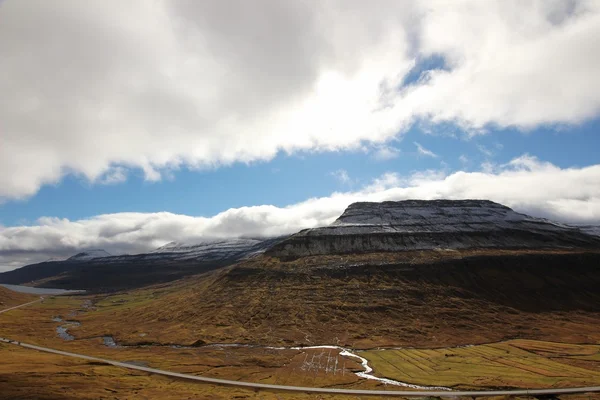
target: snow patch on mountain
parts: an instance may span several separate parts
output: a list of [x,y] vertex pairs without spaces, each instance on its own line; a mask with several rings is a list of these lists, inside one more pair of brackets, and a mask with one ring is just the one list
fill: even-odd
[[486,200],[407,200],[394,202],[390,201],[378,203],[360,202],[351,204],[340,217],[329,226],[301,231],[275,246],[269,253],[274,256],[299,257],[310,255],[420,250],[486,248],[506,249],[529,248],[560,248],[589,247],[600,248],[600,240],[577,228],[518,213],[503,205]]
[[191,244],[175,242],[171,242],[164,245],[151,252],[152,253],[165,253],[170,252],[177,253],[205,251],[209,251],[217,249],[228,249],[235,250],[242,249],[253,246],[263,241],[262,240],[250,239],[216,239],[212,240],[208,240],[198,243]]
[[103,250],[89,250],[76,254],[65,261],[70,262],[82,262],[95,264],[130,263],[149,262],[147,263],[163,262],[186,261],[211,262],[232,262],[261,254],[275,243],[281,240],[281,238],[253,239],[240,238],[233,239],[208,239],[198,243],[188,243],[170,242],[148,253],[129,255],[118,255],[114,256]]
[[271,241],[262,239],[256,239],[237,238],[233,239],[213,239],[193,244],[173,242],[168,243],[160,247],[148,254],[148,256],[153,255],[159,255],[173,257],[177,259],[191,259],[214,260],[237,258],[243,258],[264,252]]
[[81,252],[67,259],[67,261],[86,261],[98,258],[111,257],[112,255],[104,250],[100,249],[94,249]]
[[586,226],[578,226],[579,229],[584,232],[588,234],[596,236],[600,236],[600,226],[588,225],[584,225]]

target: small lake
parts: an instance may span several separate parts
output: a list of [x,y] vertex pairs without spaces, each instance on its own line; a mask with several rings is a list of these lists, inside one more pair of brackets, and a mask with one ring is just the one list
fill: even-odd
[[40,295],[57,295],[70,294],[85,293],[85,290],[68,290],[62,289],[42,288],[38,288],[26,286],[18,285],[4,284],[0,284],[1,286],[14,291],[24,293]]

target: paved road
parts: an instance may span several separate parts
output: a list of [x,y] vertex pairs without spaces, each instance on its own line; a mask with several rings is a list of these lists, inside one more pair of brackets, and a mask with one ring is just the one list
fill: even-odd
[[[221,379],[185,374],[140,366],[122,362],[58,350],[24,343],[0,337],[0,342],[8,343],[39,351],[113,365],[114,366],[182,379],[222,385],[271,390],[310,393],[339,394],[383,396],[400,396],[404,397],[417,396],[422,397],[426,396],[449,397],[469,396],[474,397],[485,396],[526,395],[550,395],[595,392],[600,392],[600,386],[559,389],[506,390],[492,391],[437,391],[433,390],[419,391],[397,391],[324,388],[289,386],[255,383]],[[0,313],[31,304],[42,299],[0,311]]]
[[534,395],[600,392],[600,386],[558,389],[512,390],[488,391],[400,391],[345,389],[290,386],[246,382],[204,377],[145,367],[117,361],[68,352],[19,342],[4,338],[0,338],[0,342],[10,343],[31,349],[69,357],[77,358],[145,372],[182,379],[222,385],[261,389],[309,393],[340,394],[384,396],[436,396],[440,397],[477,396]]

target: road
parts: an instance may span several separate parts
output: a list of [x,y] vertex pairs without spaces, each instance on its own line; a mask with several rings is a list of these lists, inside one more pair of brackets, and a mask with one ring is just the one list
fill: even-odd
[[[406,391],[371,390],[335,388],[326,388],[291,386],[257,383],[220,379],[186,374],[140,366],[117,361],[58,350],[20,342],[6,338],[0,337],[0,341],[30,349],[74,358],[103,363],[118,367],[141,371],[149,373],[193,381],[222,385],[257,389],[309,393],[381,396],[422,397],[430,396],[443,397],[451,397],[468,396],[472,397],[489,396],[543,395],[552,395],[595,392],[600,392],[600,386],[557,389],[530,389],[487,391],[438,391],[434,390]],[[0,311],[1,313],[40,301],[42,299]]]
[[0,314],[16,309],[32,304],[39,302],[44,299],[41,296],[40,299],[35,300],[31,302],[23,304],[9,308],[1,310],[0,309]]

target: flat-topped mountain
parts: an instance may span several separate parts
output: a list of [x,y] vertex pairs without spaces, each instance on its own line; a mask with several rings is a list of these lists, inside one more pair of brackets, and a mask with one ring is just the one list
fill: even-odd
[[[120,344],[200,345],[204,343],[234,343],[285,346],[333,344],[355,348],[426,346],[438,347],[502,341],[516,337],[548,341],[565,340],[574,343],[595,343],[599,342],[600,306],[600,238],[586,234],[578,229],[517,213],[506,207],[487,201],[411,201],[353,204],[330,226],[302,231],[280,242],[274,240],[255,243],[236,240],[188,245],[170,243],[152,253],[136,256],[120,256],[123,261],[139,256],[139,262],[105,262],[116,257],[95,259],[73,270],[46,280],[48,286],[82,289],[118,289],[134,283],[137,287],[176,279],[187,274],[195,276],[131,295],[142,300],[111,309],[110,319],[81,316],[82,325],[77,328],[76,336],[90,338],[111,334]],[[271,248],[257,257],[228,257],[216,260],[198,257],[183,261],[177,257],[197,251],[203,257],[236,253],[240,247],[248,255],[259,248]]]
[[592,229],[583,230],[518,213],[505,206],[486,200],[408,200],[406,201],[374,203],[364,202],[351,204],[336,221],[328,226],[304,230],[286,238],[258,239],[245,238],[213,239],[191,244],[170,242],[151,252],[142,254],[111,256],[103,250],[87,250],[64,261],[54,261],[29,265],[0,275],[0,283],[21,284],[25,283],[43,287],[95,290],[116,290],[175,280],[181,277],[228,266],[263,253],[270,257],[292,259],[314,256],[355,255],[379,253],[404,253],[413,251],[490,249],[499,250],[547,249],[551,250],[600,249],[600,237],[588,234]]
[[340,217],[329,226],[304,230],[286,239],[269,250],[270,255],[280,257],[299,257],[315,255],[442,249],[476,249],[581,248],[600,247],[600,239],[579,229],[518,213],[503,205],[485,200],[407,200],[394,202],[390,201],[381,203],[361,202],[350,205]]

